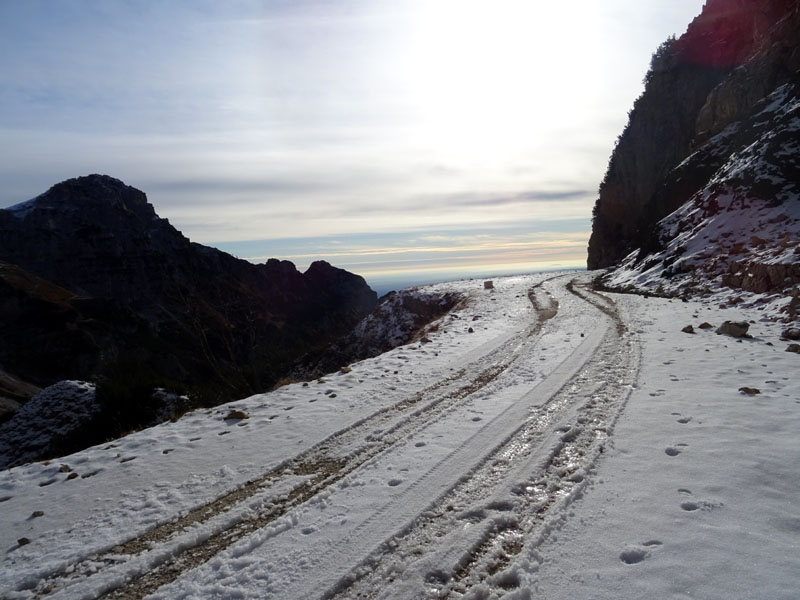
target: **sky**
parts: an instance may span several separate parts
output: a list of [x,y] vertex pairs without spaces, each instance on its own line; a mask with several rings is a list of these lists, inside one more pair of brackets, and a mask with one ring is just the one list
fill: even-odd
[[64,179],[92,173],[106,173],[144,191],[158,212],[191,239],[257,262],[273,257],[291,260],[301,269],[319,258],[364,275],[372,286],[584,266],[596,191],[656,47],[671,34],[681,34],[702,8],[703,0],[575,0],[565,3],[530,0],[171,0],[0,0],[0,208],[32,198]]

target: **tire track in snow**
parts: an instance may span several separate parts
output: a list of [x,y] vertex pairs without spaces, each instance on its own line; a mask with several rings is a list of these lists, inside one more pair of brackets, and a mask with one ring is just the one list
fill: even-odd
[[[404,530],[383,544],[380,549],[325,594],[324,598],[460,597],[471,590],[479,597],[501,596],[519,586],[519,575],[513,570],[505,570],[522,548],[535,548],[564,515],[564,509],[586,485],[585,478],[604,449],[606,439],[626,401],[638,371],[638,349],[626,330],[613,301],[572,280],[565,286],[567,290],[610,316],[615,326],[607,331],[597,351],[584,364],[582,369],[555,392],[514,434],[484,460],[480,467],[438,499],[434,505],[422,513]],[[399,576],[403,572],[424,573],[423,580]]]
[[[533,286],[528,295],[536,313],[536,320],[524,331],[514,335],[500,346],[429,387],[396,404],[381,410],[332,435],[315,446],[236,489],[191,510],[177,519],[159,525],[103,553],[66,566],[37,585],[35,598],[70,596],[82,584],[93,578],[102,583],[87,586],[92,590],[84,597],[123,598],[140,598],[175,579],[184,572],[205,562],[240,539],[268,525],[331,486],[356,469],[446,412],[461,401],[492,382],[512,364],[535,339],[543,324],[557,314],[558,302],[542,287],[551,277]],[[225,520],[218,517],[255,498],[265,498],[268,506],[254,514],[252,510],[242,510]],[[269,491],[298,476],[307,479],[275,498],[268,498]],[[381,429],[380,438],[374,434]]]

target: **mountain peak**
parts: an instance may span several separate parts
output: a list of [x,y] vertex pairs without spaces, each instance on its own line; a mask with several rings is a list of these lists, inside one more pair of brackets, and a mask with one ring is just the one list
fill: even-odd
[[72,204],[94,209],[101,209],[109,208],[138,213],[143,218],[150,220],[156,217],[154,208],[150,205],[144,192],[126,184],[122,180],[106,175],[93,174],[65,180],[53,186],[43,194],[34,199],[34,206],[51,209],[60,209]]
[[[0,272],[0,290],[20,300],[0,307],[0,329],[5,327],[0,346],[0,363],[10,374],[25,374],[26,380],[46,386],[59,379],[104,379],[125,388],[146,383],[152,387],[187,386],[203,394],[226,397],[264,391],[284,375],[299,355],[325,347],[333,338],[345,332],[374,307],[378,298],[361,277],[317,262],[306,274],[300,274],[291,262],[274,260],[259,266],[190,241],[157,214],[143,192],[107,175],[95,174],[63,181],[29,202],[0,212],[0,260],[9,265],[8,273],[22,273],[15,278]],[[64,293],[45,295],[19,281],[41,280]]]

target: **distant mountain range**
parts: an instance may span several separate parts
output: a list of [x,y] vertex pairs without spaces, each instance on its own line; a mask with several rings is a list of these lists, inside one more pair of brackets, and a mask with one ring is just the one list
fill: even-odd
[[290,262],[271,259],[265,264],[253,264],[191,241],[154,212],[144,193],[109,176],[92,175],[61,182],[36,198],[0,212],[0,396],[24,401],[37,389],[67,379],[98,381],[98,401],[103,405],[108,426],[119,431],[145,424],[163,409],[152,389],[163,388],[190,396],[192,406],[215,404],[269,389],[285,377],[300,357],[312,356],[352,328],[377,305],[377,297],[361,277],[319,261],[302,273]]
[[681,38],[667,40],[654,54],[643,95],[636,101],[614,151],[595,206],[588,260],[589,269],[612,268],[604,281],[610,286],[677,294],[707,295],[723,286],[746,292],[796,298],[785,306],[784,319],[796,319],[800,301],[800,3],[796,0],[709,0]]

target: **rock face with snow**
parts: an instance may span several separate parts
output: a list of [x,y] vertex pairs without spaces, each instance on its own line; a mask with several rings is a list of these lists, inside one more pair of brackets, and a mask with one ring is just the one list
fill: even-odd
[[[215,403],[266,389],[286,373],[298,356],[318,350],[352,327],[376,305],[377,297],[361,277],[318,261],[302,274],[291,263],[272,259],[259,266],[190,241],[165,220],[158,217],[144,193],[109,176],[93,175],[64,181],[33,200],[0,211],[0,368],[24,381],[43,387],[63,379],[102,380],[99,392],[136,406],[138,390],[151,399],[155,386],[189,393],[204,403]],[[145,421],[160,408],[139,406],[127,417]]]
[[46,456],[54,456],[62,453],[61,443],[74,434],[100,412],[100,406],[96,399],[95,386],[89,383],[77,381],[62,381],[45,389],[31,399],[7,422],[0,425],[0,469],[9,467]]
[[654,55],[644,94],[638,99],[613,154],[595,207],[588,268],[618,267],[606,283],[681,293],[706,293],[722,285],[748,292],[789,295],[800,279],[800,107],[800,2],[783,0],[756,2],[710,0],[682,37],[664,43]]
[[313,377],[334,371],[355,361],[377,356],[398,346],[418,340],[425,344],[425,331],[439,326],[433,322],[456,306],[464,297],[460,294],[449,291],[440,291],[434,286],[422,290],[414,288],[391,292],[382,298],[374,310],[357,324],[350,333],[337,340],[319,357],[314,357],[296,371],[298,376]]

